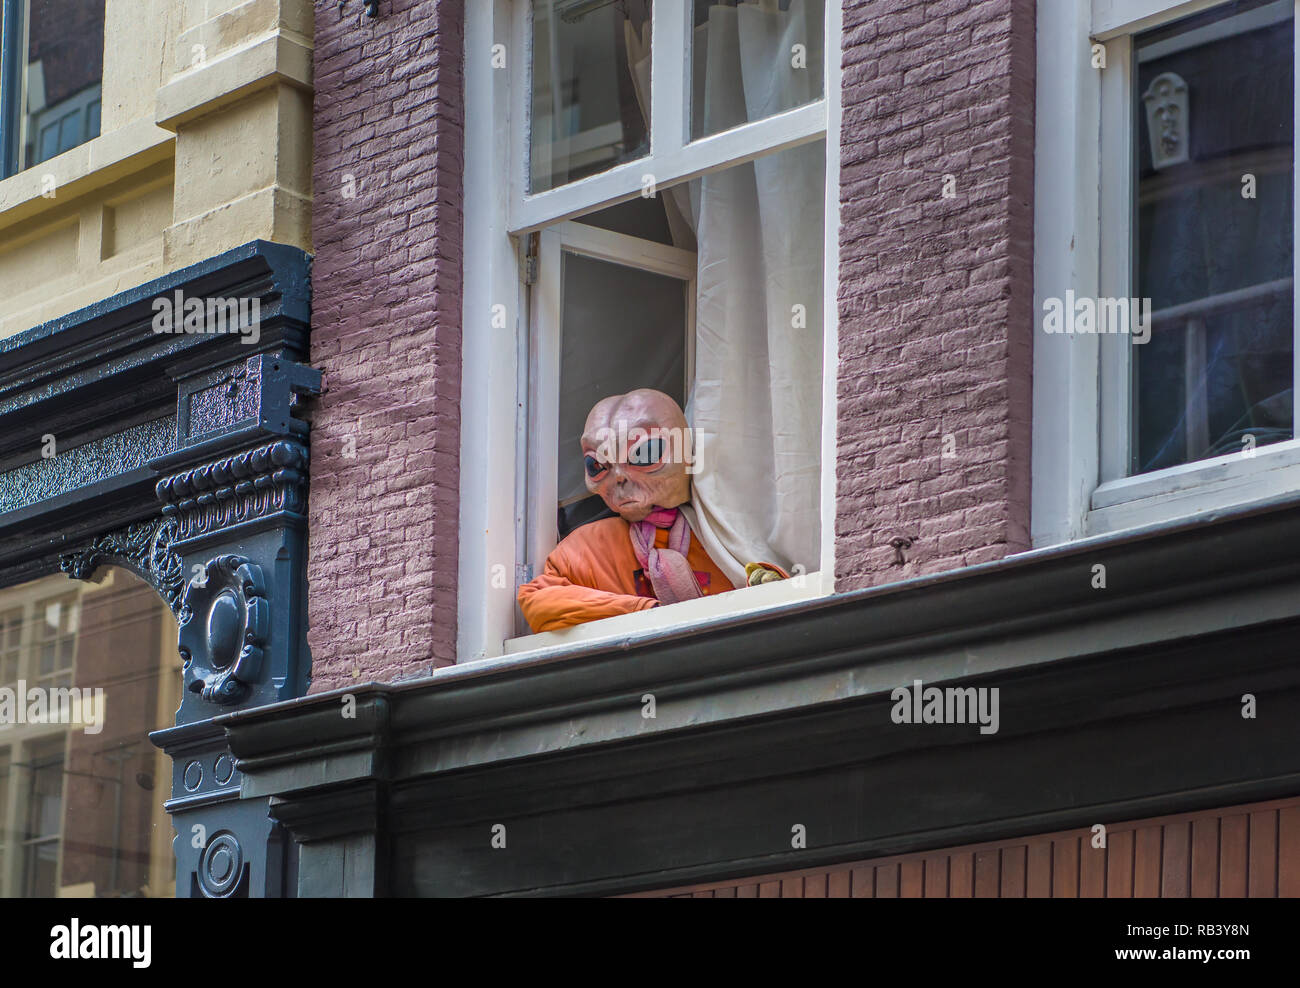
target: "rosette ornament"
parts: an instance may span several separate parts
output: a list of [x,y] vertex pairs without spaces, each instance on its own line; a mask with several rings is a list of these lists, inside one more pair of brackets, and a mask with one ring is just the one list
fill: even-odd
[[245,697],[261,670],[270,622],[270,610],[262,569],[242,555],[221,555],[210,560],[186,588],[179,616],[178,648],[184,663],[187,688],[209,702],[221,705],[235,704]]

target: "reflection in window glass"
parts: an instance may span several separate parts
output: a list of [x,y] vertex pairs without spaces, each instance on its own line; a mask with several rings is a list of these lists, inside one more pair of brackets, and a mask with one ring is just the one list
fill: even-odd
[[0,613],[0,687],[15,685],[17,679],[20,654],[21,633],[23,621],[23,611],[20,607]]
[[1133,347],[1133,472],[1139,473],[1291,439],[1293,426],[1293,4],[1234,3],[1138,39],[1134,116],[1137,189],[1135,254],[1137,297],[1152,299],[1151,341]]
[[536,193],[604,171],[618,164],[645,156],[649,152],[650,88],[650,0],[533,0],[532,15],[530,191]]
[[54,897],[58,890],[58,872],[64,772],[63,740],[33,744],[30,759],[25,766],[29,782],[26,795],[28,817],[23,841],[24,871],[23,895],[27,897]]
[[0,892],[6,871],[6,862],[9,846],[12,840],[9,824],[8,807],[9,800],[8,795],[12,770],[8,750],[0,747]]
[[691,70],[692,101],[691,134],[693,140],[771,116],[820,99],[823,94],[823,74],[825,1],[819,0],[694,0]]
[[18,15],[6,32],[10,58],[17,58],[3,96],[4,120],[15,124],[19,133],[4,155],[3,174],[33,166],[88,141],[99,135],[103,63],[105,0],[19,0],[12,8]]
[[170,896],[174,894],[173,830],[162,806],[171,772],[165,756],[148,741],[148,732],[171,724],[180,699],[181,676],[174,617],[153,589],[122,569],[109,569],[98,584],[81,584],[60,576],[0,590],[0,653],[13,677],[4,687],[23,703],[24,717],[13,717],[12,699],[0,727],[0,896]]

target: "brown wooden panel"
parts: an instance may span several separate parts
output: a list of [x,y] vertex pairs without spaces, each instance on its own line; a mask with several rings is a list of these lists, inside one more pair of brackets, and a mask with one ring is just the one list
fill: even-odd
[[1079,896],[1085,898],[1102,898],[1106,896],[1106,885],[1108,852],[1106,847],[1094,847],[1094,841],[1100,838],[1089,829],[1080,839]]
[[1068,838],[1061,838],[1053,841],[1053,868],[1052,897],[1063,898],[1079,898],[1079,837]]
[[1001,849],[1001,862],[1000,896],[1004,898],[1025,898],[1026,863],[1027,845],[1019,845]]
[[1292,807],[1279,810],[1278,875],[1278,896],[1291,898],[1300,897],[1300,807]]
[[1274,810],[1251,812],[1249,831],[1249,865],[1248,896],[1253,897],[1275,897],[1277,892],[1276,880],[1277,874],[1277,831],[1278,813]]
[[1135,833],[1134,856],[1133,893],[1134,898],[1159,898],[1162,866],[1162,847],[1163,827],[1158,825],[1138,828]]
[[975,869],[974,892],[976,898],[995,898],[999,896],[1000,873],[1000,853],[997,847],[975,852]]
[[830,873],[828,877],[827,890],[827,897],[834,898],[841,898],[850,897],[851,891],[851,879],[852,873],[848,870],[838,870]]
[[969,898],[973,896],[974,886],[973,853],[968,851],[957,851],[950,855],[949,868],[949,896],[956,898]]
[[875,869],[871,867],[852,868],[852,879],[851,883],[852,897],[873,897],[875,893]]
[[899,866],[896,862],[888,865],[880,866],[875,869],[875,898],[898,898],[899,880]]
[[840,865],[834,870],[813,869],[765,875],[719,885],[696,885],[632,894],[636,897],[658,896],[679,898],[740,897],[1017,897],[1068,896],[1151,897],[1157,896],[1238,897],[1243,895],[1300,897],[1300,796],[1254,804],[1119,823],[1108,830],[1106,849],[1092,847],[1092,831],[1085,829]]
[[1107,897],[1124,898],[1131,898],[1133,894],[1134,848],[1134,832],[1130,830],[1108,832],[1106,850],[1107,870],[1106,891]]
[[1161,875],[1161,897],[1184,898],[1190,895],[1190,867],[1191,863],[1190,844],[1191,832],[1190,821],[1165,824],[1163,839]]
[[949,876],[949,855],[939,855],[927,857],[924,862],[924,871],[925,881],[924,896],[928,898],[948,898]]
[[900,892],[900,898],[923,898],[924,886],[924,860],[920,858],[909,858],[901,861]]
[[1248,884],[1248,842],[1249,818],[1245,813],[1222,817],[1220,821],[1219,874],[1219,897],[1238,898],[1246,897]]
[[1029,843],[1027,849],[1026,896],[1030,898],[1046,898],[1051,896],[1052,870],[1052,845],[1050,841],[1036,840]]
[[1219,822],[1217,817],[1208,816],[1192,820],[1191,845],[1191,896],[1198,898],[1217,898],[1219,886]]

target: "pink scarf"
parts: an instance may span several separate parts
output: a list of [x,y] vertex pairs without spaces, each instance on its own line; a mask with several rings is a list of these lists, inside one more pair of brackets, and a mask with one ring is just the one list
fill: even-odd
[[[629,533],[636,558],[650,581],[656,598],[664,605],[702,597],[703,593],[686,557],[690,546],[690,530],[684,515],[676,509],[655,508],[643,521],[629,524]],[[656,529],[669,528],[668,546],[661,549],[655,547]]]

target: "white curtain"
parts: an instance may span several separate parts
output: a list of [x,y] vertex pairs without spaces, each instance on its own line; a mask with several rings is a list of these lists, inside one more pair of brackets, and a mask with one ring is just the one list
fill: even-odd
[[[819,142],[771,154],[669,190],[668,213],[675,232],[688,224],[698,253],[695,365],[686,411],[693,430],[700,467],[694,476],[689,521],[712,558],[736,586],[744,585],[744,563],[764,560],[813,573],[820,563],[820,481],[825,145]],[[809,102],[820,95],[824,3],[792,0],[784,12],[774,0],[745,0],[734,6],[713,6],[707,24],[696,27],[693,42],[693,136],[711,134]],[[647,44],[633,60],[639,91],[649,92],[649,53]],[[807,47],[807,66],[792,66],[792,51],[797,43]],[[629,38],[629,53],[637,53],[637,39]]]

